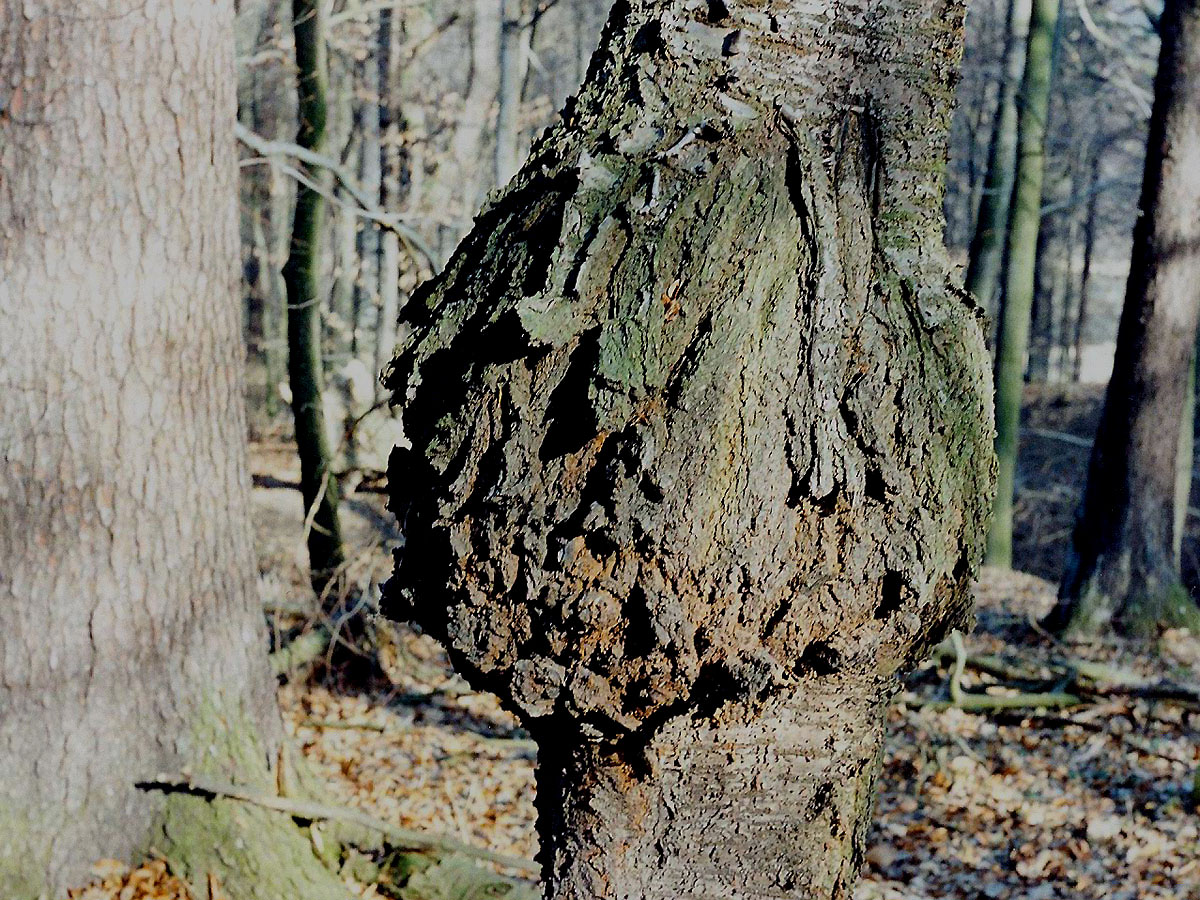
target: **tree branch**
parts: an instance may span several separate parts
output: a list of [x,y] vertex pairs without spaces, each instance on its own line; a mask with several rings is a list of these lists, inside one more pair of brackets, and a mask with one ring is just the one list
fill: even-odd
[[396,826],[358,810],[255,792],[245,787],[199,777],[174,777],[160,775],[137,785],[140,789],[187,793],[210,797],[220,797],[248,803],[310,821],[335,821],[355,825],[380,833],[398,848],[460,854],[493,863],[513,870],[535,875],[540,874],[540,867],[532,861],[480,848],[447,835],[420,832]]
[[[398,235],[414,256],[419,255],[432,273],[438,270],[435,255],[418,233],[404,222],[399,215],[382,210],[357,184],[352,176],[337,160],[294,143],[270,140],[256,134],[240,123],[235,123],[235,135],[238,140],[268,162],[279,167],[282,171],[306,186],[319,192],[332,202]],[[342,187],[356,202],[357,206],[350,205],[325,191],[313,180],[294,167],[281,164],[277,161],[279,157],[289,157],[311,166],[328,170]]]

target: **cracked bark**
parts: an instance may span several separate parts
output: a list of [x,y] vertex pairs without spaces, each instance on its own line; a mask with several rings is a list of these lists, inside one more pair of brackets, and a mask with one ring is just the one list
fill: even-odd
[[131,858],[156,847],[195,885],[210,871],[238,898],[345,897],[339,882],[316,862],[308,838],[284,817],[193,798],[140,791],[134,782],[188,769],[266,789],[282,729],[267,664],[248,513],[233,136],[235,100],[231,3],[154,0],[132,3],[5,2],[0,2],[0,344],[0,734],[0,897],[21,900],[60,895],[102,857]]
[[644,0],[617,3],[585,84],[503,195],[486,208],[442,275],[415,297],[404,313],[414,332],[387,375],[413,444],[392,456],[393,501],[407,537],[384,601],[390,615],[412,618],[444,642],[472,683],[500,694],[539,739],[539,817],[549,898],[847,897],[861,858],[886,704],[899,675],[950,629],[965,622],[993,475],[987,358],[970,298],[951,287],[940,234],[945,131],[960,43],[961,5],[955,2],[724,3]]

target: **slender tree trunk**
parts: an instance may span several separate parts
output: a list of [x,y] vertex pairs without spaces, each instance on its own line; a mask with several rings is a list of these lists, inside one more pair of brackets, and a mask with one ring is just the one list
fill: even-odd
[[413,449],[394,452],[390,482],[407,541],[386,594],[389,613],[413,618],[446,643],[461,672],[507,700],[541,743],[538,798],[547,896],[559,900],[847,897],[861,861],[885,706],[901,673],[965,616],[991,486],[988,362],[971,301],[952,286],[941,235],[945,134],[961,37],[961,4],[927,0],[792,7],[769,20],[756,3],[640,0],[616,5],[586,83],[503,194],[486,208],[444,272],[407,305],[412,332],[387,379],[403,409]]
[[1092,456],[1086,492],[1052,624],[1074,633],[1090,634],[1112,627],[1137,635],[1152,635],[1161,628],[1182,625],[1200,627],[1200,613],[1182,585],[1177,549],[1175,507],[1182,426],[1200,311],[1195,289],[1200,280],[1200,181],[1194,176],[1200,169],[1200,0],[1168,0],[1161,21],[1162,45],[1142,190],[1141,215],[1136,226],[1131,270],[1118,336],[1115,363]]
[[[384,209],[396,212],[401,204],[403,171],[403,121],[399,109],[402,30],[398,15],[392,10],[385,10],[381,21],[379,69],[378,74],[382,97],[380,108],[380,130],[383,137],[381,163],[381,203]],[[375,338],[373,363],[375,372],[382,372],[395,351],[400,299],[401,248],[398,235],[393,231],[386,231],[380,237],[380,287],[378,320]],[[376,400],[382,395],[377,391]]]
[[1033,0],[1022,83],[1018,133],[1018,157],[1006,239],[1004,283],[995,366],[996,449],[999,465],[995,506],[987,547],[988,563],[1008,568],[1012,562],[1012,515],[1019,436],[1019,426],[1030,325],[1045,162],[1045,133],[1053,71],[1054,41],[1060,0]]
[[[323,294],[320,283],[321,247],[325,202],[320,192],[304,184],[298,186],[289,254],[283,273],[287,288],[288,369],[297,446],[301,464],[301,489],[306,515],[310,575],[314,589],[320,596],[345,560],[338,514],[338,486],[331,470],[332,456],[326,427],[322,396],[324,381],[321,347],[321,311]],[[299,126],[297,144],[320,153],[324,148],[326,117],[326,59],[322,3],[318,0],[293,0],[292,9],[298,70],[299,104]],[[307,176],[321,185],[328,185],[328,173],[309,167]]]
[[0,79],[7,103],[0,122],[0,351],[5,389],[0,390],[0,494],[5,508],[0,520],[0,896],[12,900],[59,896],[100,858],[135,859],[155,848],[196,886],[211,872],[239,900],[345,897],[339,882],[314,860],[309,838],[283,816],[234,804],[140,789],[137,782],[187,771],[270,790],[282,729],[266,659],[249,518],[238,285],[232,3],[145,0],[114,16],[108,4],[40,2],[0,2]]
[[1084,351],[1084,343],[1090,310],[1092,270],[1098,227],[1099,183],[1103,154],[1101,149],[1097,149],[1091,164],[1088,186],[1088,199],[1083,231],[1083,249],[1078,294],[1078,305],[1073,334],[1073,381],[1081,381]]
[[[388,93],[388,83],[378,57],[385,53],[393,10],[385,9],[380,12],[376,53],[360,64],[360,79],[371,86],[367,100],[361,109],[359,130],[361,134],[359,161],[359,179],[363,191],[386,208],[382,194],[382,126],[387,114],[386,107],[392,100]],[[369,224],[358,229],[358,245],[360,277],[356,283],[353,301],[351,353],[356,359],[364,356],[365,334],[369,321],[368,312],[376,310],[383,281],[380,270],[381,230]]]
[[1030,340],[1025,371],[1025,381],[1029,383],[1044,383],[1048,381],[1054,317],[1059,301],[1058,293],[1065,252],[1063,246],[1062,223],[1059,215],[1044,217],[1039,228],[1035,256],[1034,294],[1030,312],[1031,322]]
[[1073,323],[1076,319],[1076,307],[1079,300],[1074,291],[1080,280],[1076,271],[1077,249],[1082,229],[1079,212],[1083,197],[1080,189],[1087,190],[1090,181],[1084,181],[1084,173],[1090,170],[1087,159],[1089,150],[1085,147],[1073,163],[1072,169],[1070,206],[1066,213],[1067,218],[1065,262],[1059,273],[1059,292],[1061,300],[1054,342],[1055,359],[1053,360],[1056,379],[1064,383],[1071,380],[1071,348],[1073,344]]
[[[471,27],[471,70],[461,118],[456,127],[450,149],[460,178],[456,186],[462,214],[468,218],[473,216],[487,191],[491,188],[492,167],[486,166],[485,151],[493,104],[498,94],[501,16],[501,0],[474,0]],[[481,179],[480,173],[486,173],[488,177]]]
[[520,115],[523,89],[528,68],[531,29],[524,3],[519,0],[501,0],[502,15],[499,51],[496,137],[494,152],[494,181],[497,186],[504,186],[519,169]]
[[1193,357],[1189,366],[1183,408],[1180,421],[1178,452],[1176,463],[1176,481],[1174,497],[1174,523],[1172,551],[1176,560],[1182,560],[1182,544],[1186,529],[1195,459],[1196,371],[1196,351],[1194,347]]
[[987,311],[993,309],[1000,278],[1018,148],[1018,111],[1017,96],[1022,77],[1032,0],[1008,0],[1003,73],[995,121],[989,147],[986,177],[970,248],[965,287]]

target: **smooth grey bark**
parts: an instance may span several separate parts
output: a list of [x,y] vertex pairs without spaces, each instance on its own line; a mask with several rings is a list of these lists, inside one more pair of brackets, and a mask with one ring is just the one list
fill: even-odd
[[384,601],[390,615],[414,619],[443,642],[472,683],[500,694],[540,742],[537,800],[548,898],[845,898],[859,871],[885,710],[900,674],[966,616],[992,478],[988,364],[972,301],[952,285],[940,233],[944,144],[961,37],[962,4],[928,0],[781,7],[769,16],[756,3],[641,0],[616,4],[585,84],[503,194],[486,208],[444,272],[407,305],[413,333],[388,374],[413,447],[394,451],[389,482],[406,538]]
[[1162,43],[1148,143],[1139,218],[1135,231],[1132,263],[1118,335],[1115,362],[1092,455],[1086,491],[1061,587],[1059,604],[1049,619],[1053,626],[1077,634],[1094,634],[1111,628],[1145,637],[1171,626],[1200,627],[1200,613],[1181,582],[1175,511],[1183,413],[1186,407],[1200,309],[1195,292],[1200,280],[1200,183],[1196,176],[1200,162],[1200,0],[1168,0],[1160,24]]
[[461,212],[464,219],[473,216],[487,191],[494,187],[490,177],[481,179],[480,172],[492,174],[485,160],[488,133],[499,84],[498,66],[502,17],[500,0],[473,0],[471,24],[471,66],[468,85],[461,116],[457,124],[451,146],[451,155],[457,168],[456,200],[464,207]]
[[212,871],[232,895],[249,900],[344,897],[340,884],[316,862],[307,836],[282,817],[199,798],[142,791],[136,782],[186,770],[268,790],[283,731],[267,663],[249,518],[238,275],[232,3],[144,0],[115,16],[107,3],[76,3],[66,16],[61,2],[0,2],[0,83],[9,100],[0,126],[0,452],[0,895],[9,900],[58,896],[102,858],[130,859],[156,848],[194,885]]
[[975,230],[968,253],[968,265],[964,286],[986,310],[994,309],[1001,273],[1018,146],[1018,108],[1017,97],[1025,61],[1025,50],[1032,0],[1008,0],[1006,12],[1006,36],[1003,71],[995,121],[989,145],[986,177],[976,219]]
[[493,181],[498,186],[506,185],[519,168],[520,119],[522,95],[527,73],[532,31],[530,16],[521,0],[500,0],[502,12],[500,37],[498,45],[498,81],[496,130]]

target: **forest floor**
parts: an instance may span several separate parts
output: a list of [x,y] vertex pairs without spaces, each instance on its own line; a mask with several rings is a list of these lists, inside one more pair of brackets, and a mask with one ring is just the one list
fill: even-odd
[[[1035,624],[1053,602],[1055,577],[1065,549],[1100,395],[1088,390],[1036,393],[1029,398],[1018,507],[1017,559],[1035,575],[985,570],[977,585],[977,626],[963,643],[965,667],[956,683],[969,696],[1010,696],[1022,690],[1074,691],[1070,677],[1090,661],[1104,664],[1101,679],[1068,708],[997,709],[977,714],[946,705],[956,660],[944,654],[914,673],[892,711],[874,824],[856,900],[1054,900],[1074,898],[1200,900],[1200,740],[1200,702],[1146,686],[1200,683],[1200,638],[1168,632],[1155,648],[1110,642],[1063,646]],[[529,859],[536,851],[533,798],[536,747],[492,696],[472,692],[452,671],[438,644],[405,628],[393,630],[383,654],[390,681],[365,689],[298,678],[280,687],[287,727],[312,768],[325,780],[331,801],[367,812],[396,826],[450,834],[481,848]],[[254,446],[255,521],[259,542],[261,592],[278,637],[283,635],[306,599],[300,500],[281,484],[295,478],[290,447],[279,443]],[[396,540],[378,494],[357,493],[346,506],[347,532],[355,551],[350,573],[368,591],[375,591],[390,567],[389,548]],[[183,900],[188,894],[159,861],[134,870],[104,862],[94,885],[71,894],[79,900]],[[391,897],[386,887],[347,880],[361,897]]]

